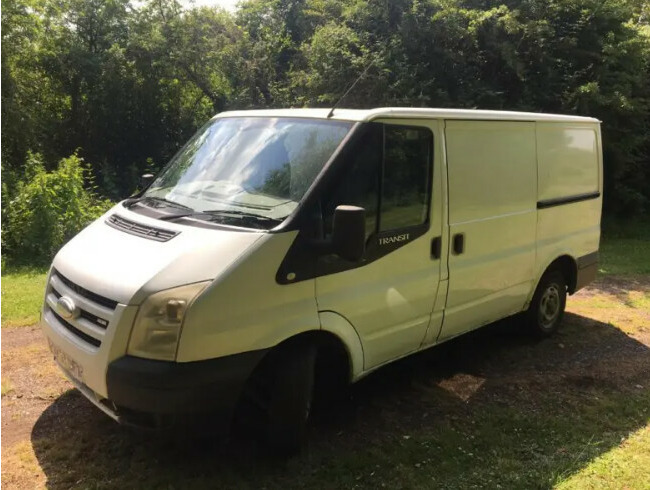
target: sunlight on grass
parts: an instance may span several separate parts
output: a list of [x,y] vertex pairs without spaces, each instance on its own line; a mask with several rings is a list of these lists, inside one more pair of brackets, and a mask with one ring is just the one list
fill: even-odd
[[611,488],[644,489],[650,488],[650,424],[634,433],[617,447],[598,457],[572,476],[560,483],[556,488],[561,489],[607,489]]
[[32,325],[38,321],[43,298],[46,276],[46,271],[42,269],[21,269],[13,271],[3,272],[1,289],[2,299],[2,310],[1,321],[2,327]]
[[650,311],[650,292],[632,291],[628,293],[629,297],[626,303],[628,306],[639,309]]
[[3,448],[2,454],[3,458],[2,465],[2,483],[3,487],[12,488],[44,488],[46,479],[44,471],[39,464],[32,445],[29,441],[21,441],[7,448]]
[[567,311],[589,318],[597,318],[614,326],[627,334],[637,334],[645,331],[649,328],[647,314],[650,303],[650,291],[640,286],[638,290],[618,291],[608,291],[606,286],[602,285],[601,279],[587,289],[579,292],[570,298],[567,304]]
[[12,383],[8,380],[3,379],[1,382],[1,395],[3,396],[13,391],[14,389]]

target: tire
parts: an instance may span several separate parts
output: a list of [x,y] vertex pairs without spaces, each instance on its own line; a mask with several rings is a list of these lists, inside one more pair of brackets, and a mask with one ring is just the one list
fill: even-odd
[[243,429],[244,433],[258,440],[275,456],[289,457],[299,453],[306,443],[308,425],[313,401],[316,348],[312,344],[300,343],[272,353],[270,359],[266,360],[249,380],[242,396],[237,417],[239,427]]
[[558,329],[563,317],[566,304],[567,288],[567,282],[563,273],[557,269],[549,269],[541,278],[529,307],[525,315],[525,321],[528,331],[535,336],[542,338],[548,337],[554,334]]

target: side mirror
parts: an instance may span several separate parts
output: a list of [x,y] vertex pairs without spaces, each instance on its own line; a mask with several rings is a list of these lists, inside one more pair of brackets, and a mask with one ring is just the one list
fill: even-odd
[[154,175],[150,173],[146,173],[148,174],[143,174],[140,178],[139,187],[142,191],[149,187],[149,185],[153,182],[154,178]]
[[332,251],[340,257],[350,261],[359,261],[363,257],[365,250],[365,209],[361,207],[346,205],[340,205],[336,207],[333,218],[332,241]]

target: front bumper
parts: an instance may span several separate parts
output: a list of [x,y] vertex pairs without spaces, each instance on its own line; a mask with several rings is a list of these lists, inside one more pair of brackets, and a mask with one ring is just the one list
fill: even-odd
[[110,363],[108,367],[106,380],[109,399],[118,406],[145,412],[158,413],[192,413],[210,411],[217,407],[232,405],[236,402],[246,381],[267,350],[257,350],[215,359],[182,363],[144,359],[131,356],[125,356]]
[[125,355],[109,364],[107,374],[108,398],[101,396],[81,381],[60,362],[59,367],[80,392],[99,409],[120,424],[155,429],[160,429],[209,421],[211,428],[223,433],[229,429],[233,414],[245,383],[267,350],[258,350],[211,360],[185,363],[149,360]]

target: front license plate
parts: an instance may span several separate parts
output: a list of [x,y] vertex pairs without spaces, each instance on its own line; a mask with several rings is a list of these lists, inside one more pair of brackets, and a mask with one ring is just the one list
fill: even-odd
[[48,339],[49,347],[54,356],[55,361],[71,375],[78,380],[83,382],[83,369],[77,362],[72,359],[64,352],[60,348],[54,344]]

